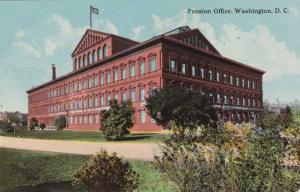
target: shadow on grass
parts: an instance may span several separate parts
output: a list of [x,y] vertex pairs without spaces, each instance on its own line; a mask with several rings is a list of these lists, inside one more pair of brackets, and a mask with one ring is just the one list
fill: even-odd
[[84,189],[81,187],[72,185],[72,181],[65,181],[67,182],[51,183],[45,183],[34,186],[27,186],[19,187],[7,190],[2,191],[5,192],[84,192]]

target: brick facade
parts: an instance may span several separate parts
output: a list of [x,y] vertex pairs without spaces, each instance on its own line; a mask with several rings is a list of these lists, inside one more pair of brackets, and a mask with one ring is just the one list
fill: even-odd
[[49,126],[53,125],[54,119],[62,114],[68,117],[68,129],[92,130],[101,128],[101,111],[108,108],[108,100],[115,98],[120,101],[129,99],[133,101],[133,105],[136,111],[135,116],[135,124],[132,130],[141,131],[158,131],[162,129],[147,115],[144,105],[146,97],[150,94],[152,89],[158,89],[171,84],[192,87],[210,95],[211,102],[215,104],[216,111],[221,119],[236,121],[255,121],[258,117],[262,107],[262,76],[264,72],[260,70],[223,57],[203,35],[198,29],[190,30],[187,26],[155,37],[149,40],[140,43],[114,35],[88,29],[72,53],[73,65],[73,71],[27,91],[28,95],[29,119],[36,117],[40,123],[44,123]]

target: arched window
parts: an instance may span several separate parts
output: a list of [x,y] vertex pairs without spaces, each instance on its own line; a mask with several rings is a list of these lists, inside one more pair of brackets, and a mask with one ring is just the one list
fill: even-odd
[[94,62],[98,59],[96,59],[96,55],[95,50],[93,50],[92,55],[92,62]]
[[83,66],[87,65],[86,64],[86,55],[84,55],[83,58]]
[[106,58],[108,55],[107,45],[104,45],[103,48],[103,58]]
[[87,56],[88,61],[87,64],[90,64],[92,60],[91,61],[91,56],[90,51]]
[[97,51],[97,59],[100,60],[101,58],[101,47],[99,47]]
[[79,57],[79,68],[83,67],[82,66],[82,59],[83,58]]

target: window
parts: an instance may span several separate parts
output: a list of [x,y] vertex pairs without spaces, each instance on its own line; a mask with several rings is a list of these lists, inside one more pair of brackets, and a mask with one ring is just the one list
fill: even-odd
[[100,106],[104,106],[104,95],[101,95],[100,98]]
[[87,124],[87,116],[84,116],[84,124]]
[[153,86],[151,86],[149,92],[150,95],[153,95],[155,90],[155,87]]
[[126,102],[127,99],[126,92],[122,92],[121,96],[122,95],[121,97],[122,101],[122,102]]
[[154,72],[156,69],[156,58],[151,58],[150,61],[150,72]]
[[97,53],[97,57],[99,61],[101,58],[101,48],[99,46]]
[[94,118],[95,123],[98,124],[99,123],[99,119],[98,115],[95,115]]
[[114,100],[117,100],[118,102],[118,93],[116,91],[114,94]]
[[103,85],[104,85],[104,74],[102,72],[100,75],[100,84]]
[[236,86],[239,86],[239,79],[240,78],[236,77]]
[[145,68],[144,61],[141,61],[139,64],[139,71],[140,75],[143,75],[145,72]]
[[213,74],[211,70],[209,70],[209,80],[213,80]]
[[97,107],[98,107],[98,99],[97,95],[94,99],[94,106]]
[[121,71],[122,75],[121,73],[122,79],[123,80],[127,79],[126,78],[126,67],[122,67]]
[[89,124],[92,124],[93,123],[92,118],[93,120],[93,116],[91,114],[89,117]]
[[93,50],[92,55],[92,63],[94,63],[97,59],[96,60],[96,55],[95,50]]
[[245,106],[246,105],[245,100],[245,98],[243,98],[242,101],[242,105]]
[[83,66],[87,65],[86,64],[86,55],[84,55],[83,58]]
[[248,107],[251,107],[251,101],[252,100],[248,99]]
[[146,89],[142,88],[140,90],[140,102],[144,102],[145,100],[145,90]]
[[108,56],[108,52],[107,45],[104,45],[103,48],[103,58],[106,58]]
[[79,62],[78,60],[79,68],[83,67],[82,66],[82,59],[83,58],[79,57]]
[[256,107],[256,103],[254,99],[253,100],[253,107]]
[[221,97],[218,93],[217,95],[217,103],[219,103],[219,105],[222,101],[221,102]]
[[89,99],[88,108],[92,108],[93,106],[93,101],[91,96]]
[[195,77],[195,66],[192,66],[192,76]]
[[236,105],[240,105],[240,98],[238,96],[236,100]]
[[246,80],[242,79],[242,87],[245,87],[245,81]]
[[250,81],[248,79],[247,84],[247,88],[250,88]]
[[92,78],[89,78],[88,83],[88,88],[92,88]]
[[254,89],[256,89],[256,84],[253,80],[252,87]]
[[186,64],[183,63],[181,66],[181,70],[182,74],[186,74]]
[[83,85],[83,89],[84,89],[88,88],[86,86],[86,80],[83,80],[82,85]]
[[234,76],[230,75],[230,84],[233,85],[233,77]]
[[171,60],[170,68],[172,72],[176,72],[176,64],[175,60]]
[[216,79],[218,83],[220,80],[220,73],[218,71],[216,74]]
[[225,85],[227,82],[227,75],[225,74],[223,75],[224,81]]
[[79,124],[82,124],[82,117],[80,115],[79,120]]
[[77,66],[77,59],[75,59],[74,64],[74,68],[76,71],[78,67]]
[[106,76],[106,82],[108,85],[111,81],[110,71],[107,71]]
[[98,86],[98,78],[96,77],[94,77],[94,85],[95,87]]
[[204,78],[204,68],[202,68],[200,69],[201,77],[203,80]]
[[228,100],[226,95],[224,95],[224,104],[228,104]]
[[135,75],[135,68],[134,64],[131,64],[130,67],[130,77],[134,77]]
[[143,110],[141,111],[140,112],[140,123],[145,123],[145,115],[146,115],[144,110]]
[[91,56],[90,51],[87,55],[87,64],[90,64],[91,62]]
[[130,98],[131,102],[135,102],[135,90],[133,89],[131,90],[130,91]]
[[108,105],[111,99],[111,97],[109,93],[107,96],[107,105]]
[[118,81],[118,68],[117,68],[115,69],[114,70],[114,82]]

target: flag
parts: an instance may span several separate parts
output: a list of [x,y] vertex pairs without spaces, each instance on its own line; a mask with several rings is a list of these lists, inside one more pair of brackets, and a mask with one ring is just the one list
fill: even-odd
[[92,6],[90,6],[90,12],[92,13],[99,14],[99,12],[98,8],[96,8]]

